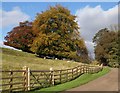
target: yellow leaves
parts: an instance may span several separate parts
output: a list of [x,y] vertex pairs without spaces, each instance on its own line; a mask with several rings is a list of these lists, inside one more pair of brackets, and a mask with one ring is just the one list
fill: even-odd
[[57,28],[58,27],[56,23],[52,23],[52,27],[55,28]]
[[86,48],[84,42],[80,37],[78,30],[78,24],[74,21],[76,17],[74,15],[70,14],[70,11],[66,8],[63,7],[59,5],[54,6],[56,7],[51,7],[47,10],[43,12],[42,13],[37,15],[35,20],[33,24],[34,27],[33,27],[37,36],[33,43],[32,48],[35,52],[36,50],[38,54],[39,53],[40,56],[41,54],[48,55],[55,55],[60,57],[64,57],[68,58],[69,54],[72,53],[70,56],[72,58],[76,57],[77,50],[76,49],[76,45],[80,48]]
[[80,47],[85,48],[85,44],[83,40],[80,40],[78,44],[79,46]]
[[[39,31],[45,33],[47,25],[46,24],[42,24],[39,28]],[[39,32],[38,31],[38,33],[39,33]]]
[[43,46],[48,46],[52,45],[52,44],[54,41],[59,39],[61,37],[59,35],[55,33],[49,34],[48,35],[41,33],[43,32],[39,33],[39,34],[37,38],[36,37],[32,45],[32,49],[31,47],[32,51],[37,51],[37,50],[39,47],[45,45]]

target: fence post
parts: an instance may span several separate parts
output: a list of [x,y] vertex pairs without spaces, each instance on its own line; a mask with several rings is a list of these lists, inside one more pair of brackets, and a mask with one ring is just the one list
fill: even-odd
[[87,67],[87,73],[89,73],[89,64]]
[[88,67],[90,68],[89,71],[89,73],[93,74],[92,73],[92,66]]
[[77,74],[77,78],[79,76],[78,67],[76,68],[77,72],[76,70]]
[[10,86],[10,93],[12,92],[12,89],[13,85],[11,84],[13,80],[12,76],[13,78],[13,73],[10,69],[10,82],[9,80]]
[[67,69],[66,77],[66,81],[70,80],[68,78],[68,71]]
[[83,74],[85,74],[85,64],[83,67]]
[[60,77],[60,83],[62,83],[62,78],[61,75],[62,77],[61,73],[62,75],[62,70],[59,71]]
[[25,91],[31,90],[30,89],[30,69],[28,67],[24,66],[23,69],[24,70],[26,71],[23,73],[24,77],[24,81],[25,85],[24,83]]
[[86,67],[86,73],[88,73],[88,64]]
[[27,81],[28,81],[27,86],[28,86],[27,90],[30,90],[30,70],[31,69],[27,68],[27,74],[28,78]]
[[89,64],[87,67],[87,73],[89,73]]
[[74,69],[72,67],[72,80],[73,78],[73,71]]
[[101,71],[103,68],[103,64],[99,65],[101,66]]
[[81,75],[82,71],[82,66],[80,66],[79,69],[79,75]]
[[87,64],[85,67],[85,73],[87,73],[88,67],[87,69]]
[[54,85],[54,72],[52,68],[50,68],[50,72],[51,78],[51,83],[50,81],[51,85],[55,86]]
[[23,82],[24,92],[26,90],[25,85],[26,87],[26,71],[25,67],[23,67],[23,71],[24,69],[25,71],[24,70],[22,74],[24,77],[24,84]]

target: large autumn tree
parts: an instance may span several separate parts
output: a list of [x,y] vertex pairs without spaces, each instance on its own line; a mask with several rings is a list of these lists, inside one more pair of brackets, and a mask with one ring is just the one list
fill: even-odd
[[75,20],[76,16],[72,15],[68,9],[63,7],[59,5],[57,5],[53,7],[49,7],[49,9],[45,11],[38,14],[37,15],[33,23],[33,32],[36,37],[32,45],[31,50],[39,55],[50,56],[59,58],[63,58],[76,59],[80,58],[79,56],[83,57],[84,54],[84,57],[87,57],[87,50],[83,40],[80,36],[80,33],[78,31],[79,28],[77,22],[75,22]]
[[7,37],[6,35],[4,44],[8,46],[14,47],[14,48],[22,50],[22,51],[31,52],[30,50],[31,46],[32,43],[35,36],[34,34],[33,36],[32,23],[33,22],[26,21],[25,22],[21,22],[18,24],[20,25],[15,27],[11,30],[13,31],[8,32]]
[[118,31],[111,31],[106,28],[105,29],[101,29],[98,33],[97,32],[93,39],[93,41],[96,45],[95,46],[95,57],[97,60],[105,65],[108,65],[112,67],[118,67],[120,64],[118,60],[119,56],[119,52],[118,48],[119,44],[118,36],[119,38],[118,33]]

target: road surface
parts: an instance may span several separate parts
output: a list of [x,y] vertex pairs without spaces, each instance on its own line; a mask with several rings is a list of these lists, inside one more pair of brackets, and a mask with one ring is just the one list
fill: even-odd
[[61,93],[66,93],[72,91],[77,91],[75,92],[80,91],[118,91],[118,69],[116,68],[112,68],[110,72],[107,74],[95,80],[89,82],[89,83],[82,85],[79,87],[74,88],[63,92]]

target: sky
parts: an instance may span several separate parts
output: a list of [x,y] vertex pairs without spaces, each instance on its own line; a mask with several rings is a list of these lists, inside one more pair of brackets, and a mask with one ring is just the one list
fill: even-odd
[[57,4],[59,4],[67,8],[72,12],[70,13],[77,16],[76,20],[78,21],[78,24],[80,28],[80,33],[81,37],[85,40],[85,43],[88,49],[89,53],[93,58],[94,56],[94,44],[92,43],[92,39],[95,34],[96,33],[101,29],[106,27],[110,27],[110,25],[117,24],[118,24],[118,9],[117,2],[3,2],[2,5],[0,3],[0,21],[2,24],[1,28],[0,26],[0,32],[1,30],[2,34],[0,37],[0,46],[3,46],[4,37],[6,36],[8,32],[12,30],[12,28],[20,24],[18,23],[26,20],[33,21],[34,21],[36,14],[46,10],[50,7],[48,6],[54,6]]

